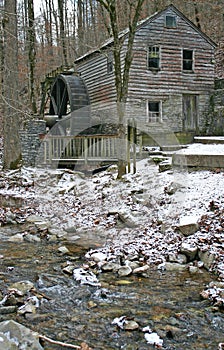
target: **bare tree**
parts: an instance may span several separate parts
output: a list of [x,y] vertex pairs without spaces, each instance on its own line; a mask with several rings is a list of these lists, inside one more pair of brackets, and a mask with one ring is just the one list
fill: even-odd
[[29,59],[28,58],[29,66],[29,83],[30,101],[33,113],[36,114],[37,112],[36,100],[35,95],[35,90],[34,81],[35,75],[36,47],[36,39],[34,23],[34,11],[33,0],[28,0],[28,36],[27,34],[29,51],[28,55]]
[[[133,54],[133,46],[138,20],[139,20],[143,4],[145,0],[127,1],[128,7],[127,13],[128,17],[129,28],[128,39],[126,50],[124,58],[124,68],[122,67],[123,65],[121,54],[124,41],[124,37],[120,38],[119,32],[119,16],[117,10],[117,0],[97,0],[101,5],[107,12],[109,16],[110,21],[110,25],[113,37],[114,43],[114,48],[113,52],[114,60],[115,85],[116,89],[117,101],[117,110],[119,121],[119,125],[118,129],[120,140],[124,140],[126,131],[126,127],[124,118],[125,114],[125,107],[127,100],[128,94],[129,74],[132,62]],[[118,165],[118,178],[119,178],[126,173],[126,163],[124,159],[125,157],[122,155]]]
[[12,0],[8,1],[5,1],[4,25],[4,61],[3,84],[4,121],[4,155],[3,164],[4,168],[11,169],[17,168],[19,164],[21,156],[19,134],[19,128],[20,114],[18,104],[18,52],[17,29],[17,0]]
[[58,7],[59,15],[60,33],[60,37],[63,54],[64,65],[68,66],[67,51],[66,46],[66,39],[65,41],[66,36],[65,31],[65,27],[64,12],[65,4],[64,0],[58,0]]

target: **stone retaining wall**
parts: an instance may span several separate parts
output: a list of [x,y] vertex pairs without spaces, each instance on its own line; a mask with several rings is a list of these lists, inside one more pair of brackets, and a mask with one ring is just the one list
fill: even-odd
[[22,161],[24,166],[36,166],[36,161],[40,147],[41,143],[40,139],[40,135],[46,133],[46,122],[43,120],[32,120],[28,122],[27,121],[26,129],[20,131],[20,137],[22,153]]

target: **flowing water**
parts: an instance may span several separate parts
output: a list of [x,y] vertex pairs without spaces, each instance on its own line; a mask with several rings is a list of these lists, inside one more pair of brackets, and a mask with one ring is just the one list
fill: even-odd
[[[83,258],[86,248],[72,244],[69,247],[71,255],[60,255],[58,251],[59,243],[51,243],[44,241],[40,243],[15,243],[2,239],[0,247],[1,264],[0,279],[0,289],[3,294],[11,283],[24,280],[28,280],[34,283],[38,292],[44,296],[36,314],[18,315],[14,313],[6,315],[0,314],[0,320],[13,319],[34,330],[53,339],[77,345],[84,341],[95,350],[106,350],[119,349],[134,350],[155,349],[154,345],[147,345],[142,328],[148,326],[164,340],[163,348],[173,350],[217,350],[219,343],[224,341],[224,314],[210,305],[208,301],[202,301],[199,294],[212,278],[206,271],[197,274],[160,272],[153,269],[150,278],[133,277],[117,278],[113,273],[103,273],[98,276],[102,287],[82,286],[74,280],[72,276],[62,272],[62,268],[68,260],[78,267],[85,263]],[[112,323],[113,319],[123,315],[135,320],[140,326],[138,330],[127,331],[119,329]],[[45,343],[44,349],[67,349]],[[0,233],[7,229],[3,227]]]

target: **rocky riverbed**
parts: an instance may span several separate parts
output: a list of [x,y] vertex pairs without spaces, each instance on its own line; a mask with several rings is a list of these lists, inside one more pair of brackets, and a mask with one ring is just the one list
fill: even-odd
[[80,283],[95,286],[101,284],[98,277],[100,273],[110,273],[118,277],[139,276],[147,278],[155,268],[159,271],[172,271],[181,272],[186,271],[196,275],[205,269],[213,273],[214,279],[201,293],[201,297],[207,299],[216,307],[223,311],[224,287],[224,174],[219,168],[212,171],[203,170],[173,169],[160,173],[158,166],[148,158],[137,162],[137,174],[126,174],[121,180],[117,180],[117,166],[110,166],[106,171],[93,175],[89,172],[83,172],[59,169],[22,168],[15,171],[2,172],[0,179],[0,218],[1,226],[6,228],[10,225],[26,224],[26,228],[16,233],[1,230],[1,240],[7,240],[11,242],[40,242],[44,240],[51,242],[60,241],[59,253],[68,255],[70,242],[84,246],[88,249],[82,267],[77,269],[69,260],[63,271],[72,274]]

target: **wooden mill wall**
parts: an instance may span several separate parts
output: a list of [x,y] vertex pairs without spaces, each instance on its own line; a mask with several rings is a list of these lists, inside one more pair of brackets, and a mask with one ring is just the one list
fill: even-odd
[[[143,26],[136,32],[134,51],[134,57],[131,71],[129,87],[129,100],[138,105],[142,106],[143,113],[138,118],[147,123],[146,106],[147,101],[162,101],[162,121],[174,131],[182,131],[182,94],[194,94],[198,95],[199,128],[203,127],[203,117],[209,105],[210,94],[214,89],[214,46],[199,32],[181,17],[177,16],[177,28],[166,28],[164,25],[166,15],[175,15],[176,13],[171,9],[166,11],[152,21],[150,21]],[[157,71],[148,69],[147,64],[147,55],[148,47],[156,45],[160,48],[160,69]],[[193,72],[183,72],[182,67],[182,49],[193,50],[194,54],[194,68]]]
[[[197,95],[197,107],[198,121],[196,133],[203,129],[205,121],[204,117],[209,107],[210,94],[214,91],[214,54],[215,44],[189,21],[175,8],[171,5],[165,10],[151,17],[140,25],[136,33],[134,44],[134,56],[130,75],[128,103],[129,102],[127,117],[135,117],[143,129],[151,128],[148,121],[147,110],[148,101],[153,101],[160,102],[162,106],[162,118],[161,123],[173,132],[178,132],[183,131],[183,94]],[[89,54],[81,58],[76,61],[77,69],[86,83],[89,93],[93,114],[98,122],[111,121],[116,117],[116,111],[115,107],[116,95],[114,81],[114,73],[107,73],[107,54],[111,49],[112,41],[109,45],[103,46],[100,51]],[[147,68],[148,47],[157,45],[160,49],[160,70],[151,70]],[[194,67],[193,71],[183,72],[182,67],[182,49],[189,50],[193,50],[194,60]],[[166,15],[176,16],[177,22],[176,28],[166,28],[164,25]],[[124,53],[127,43],[127,37],[124,43]]]

